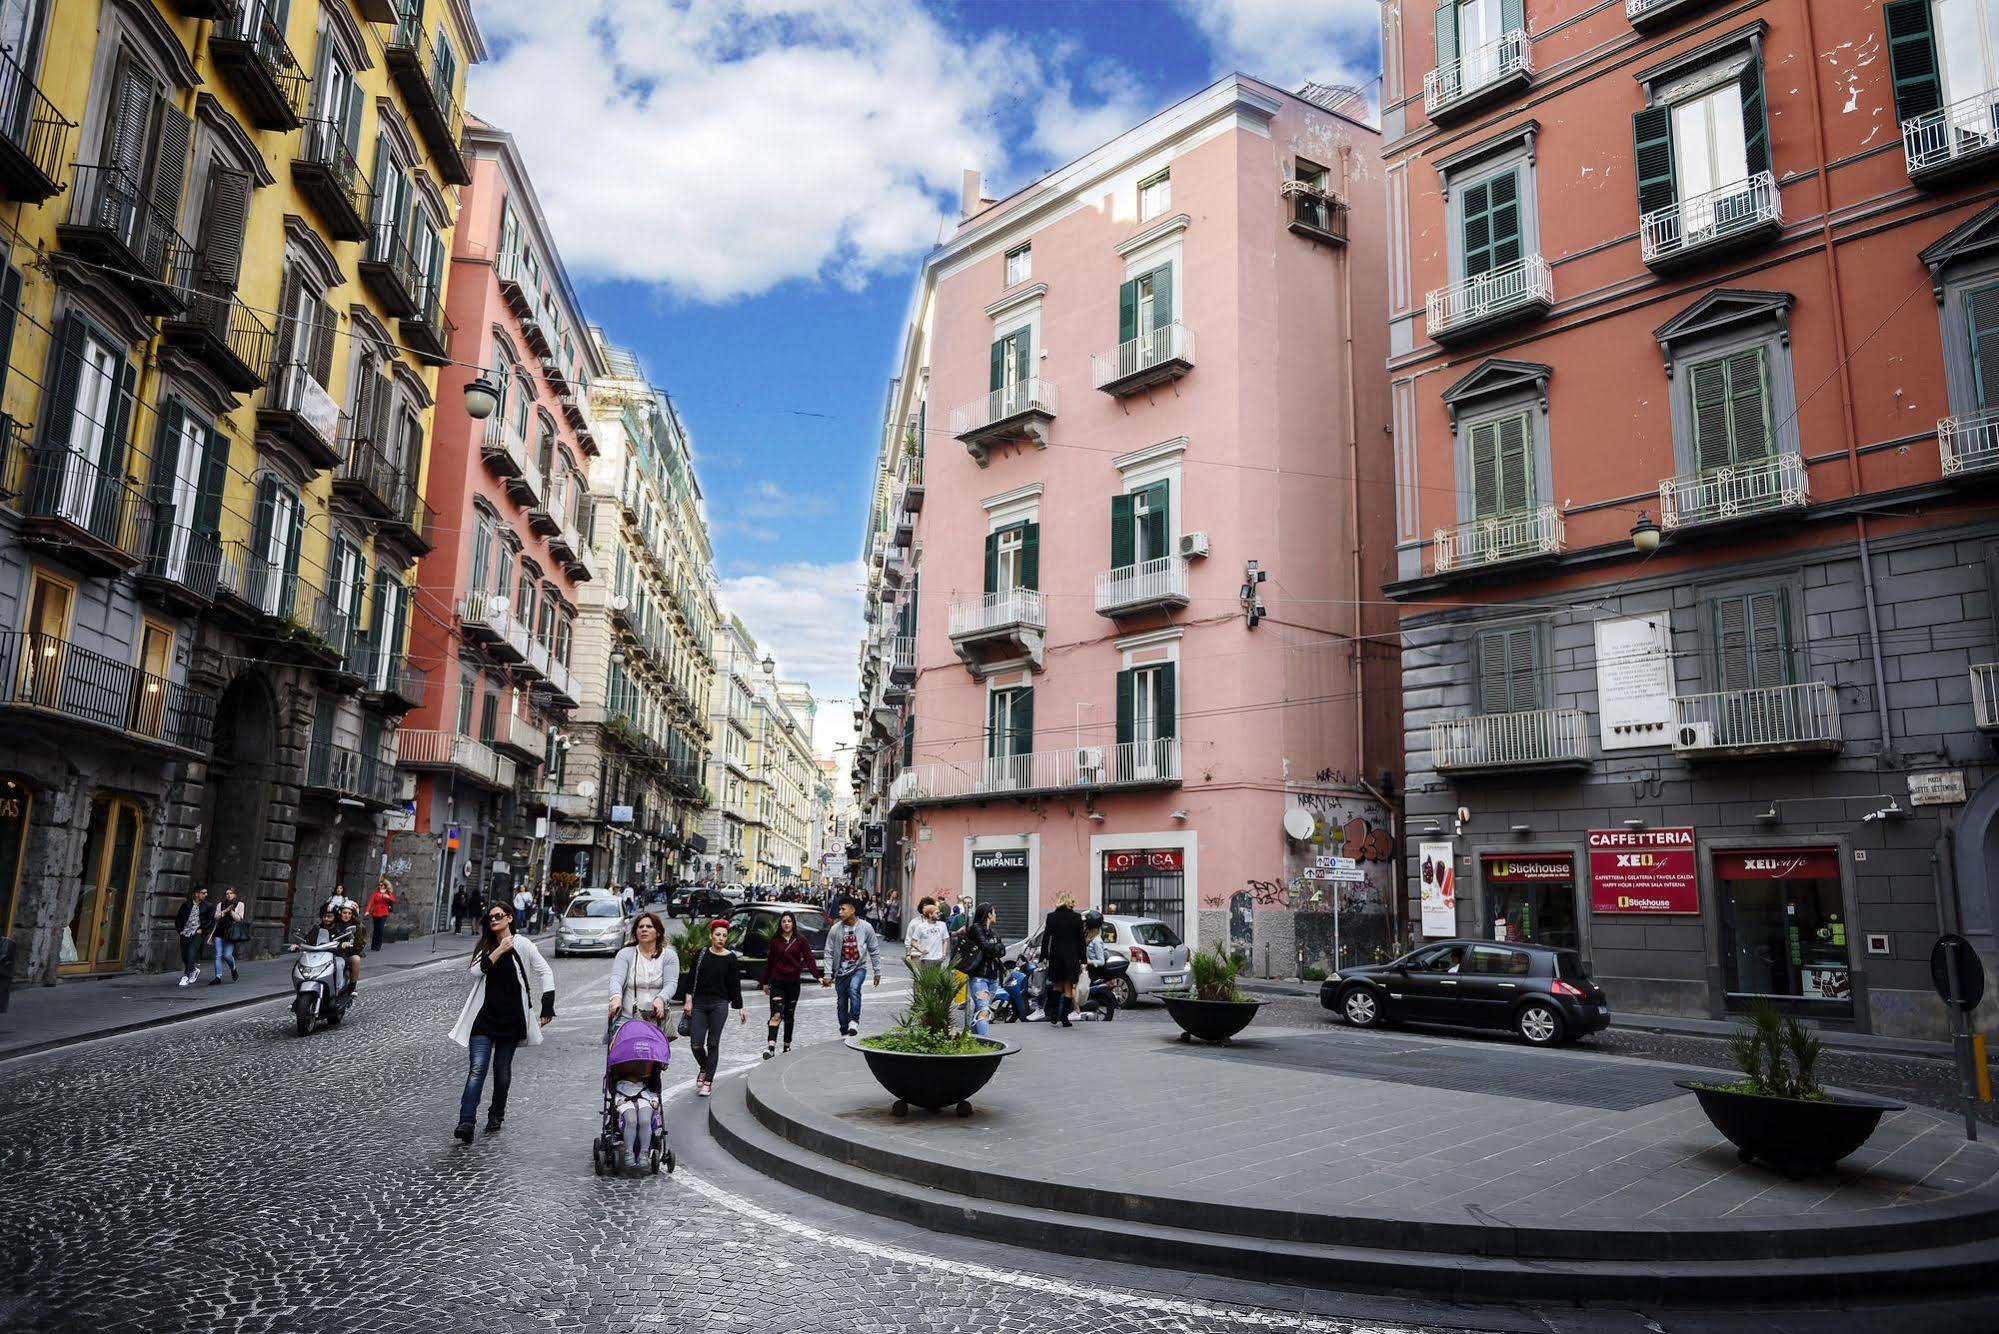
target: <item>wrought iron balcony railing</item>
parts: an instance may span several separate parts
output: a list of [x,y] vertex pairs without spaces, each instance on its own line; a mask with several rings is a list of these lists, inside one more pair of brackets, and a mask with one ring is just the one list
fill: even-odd
[[1942,471],[1947,478],[1999,467],[1999,408],[1943,418],[1938,424],[1938,438]]
[[170,344],[183,348],[197,361],[211,370],[229,389],[246,394],[262,386],[273,356],[274,330],[246,306],[232,291],[188,291],[185,316],[164,322],[162,332]]
[[368,220],[372,207],[372,189],[360,167],[342,122],[329,119],[313,119],[306,121],[293,162],[293,174],[302,192],[311,199],[334,239],[348,242],[369,240],[370,230]]
[[386,315],[400,320],[416,316],[418,299],[423,285],[407,235],[400,219],[378,219],[372,225],[367,248],[358,265],[359,273],[378,299]]
[[1640,223],[1641,251],[1645,264],[1661,264],[1746,236],[1780,230],[1782,225],[1781,193],[1772,173],[1766,171],[1735,183],[1682,200],[1644,215]]
[[1532,75],[1531,44],[1524,30],[1514,29],[1495,41],[1462,54],[1459,58],[1428,72],[1424,85],[1425,114],[1434,117],[1475,100],[1479,94],[1515,79]]
[[460,144],[463,128],[463,109],[456,99],[451,70],[439,62],[425,25],[425,9],[419,5],[405,10],[384,44],[387,64],[436,163],[440,177],[453,185],[470,185],[470,177]]
[[1092,354],[1092,387],[1120,396],[1184,375],[1193,367],[1195,360],[1195,341],[1191,331],[1178,321],[1148,330],[1108,351]]
[[1675,751],[1691,757],[1839,750],[1842,743],[1837,695],[1832,686],[1819,680],[1787,685],[1675,697],[1672,744]]
[[1431,762],[1437,772],[1573,767],[1587,765],[1589,758],[1587,717],[1581,709],[1561,708],[1494,714],[1475,714],[1431,723]]
[[1667,530],[1752,516],[1762,512],[1802,508],[1808,501],[1808,481],[1803,461],[1798,454],[1780,453],[1760,460],[1663,479],[1660,485],[1661,525]]
[[30,528],[74,543],[73,554],[101,567],[129,568],[137,564],[145,549],[152,511],[139,487],[131,481],[103,470],[97,461],[75,449],[42,446],[31,451],[25,471],[25,514]]
[[1540,254],[1530,254],[1511,264],[1482,273],[1428,293],[1426,304],[1428,330],[1433,339],[1488,326],[1504,317],[1545,311],[1554,301],[1551,268]]
[[1480,566],[1553,554],[1564,549],[1565,523],[1556,506],[1546,505],[1516,512],[1477,519],[1450,528],[1436,529],[1432,551],[1435,572],[1450,573]]
[[277,131],[295,130],[303,121],[309,78],[284,39],[285,5],[277,0],[224,0],[223,13],[210,32],[209,49],[217,70],[232,84],[252,124],[261,129]]
[[1184,606],[1189,602],[1187,560],[1175,555],[1098,572],[1095,587],[1095,608],[1100,615],[1111,615],[1167,606]]
[[191,688],[48,634],[0,630],[0,707],[13,707],[89,724],[113,732],[191,752],[206,750],[210,737],[214,701]]
[[176,279],[185,277],[189,247],[178,231],[173,214],[152,201],[139,178],[119,165],[78,163],[74,167],[69,214],[57,232],[65,250],[99,266],[102,274],[149,316],[176,316],[184,310],[187,302]]
[[315,737],[309,746],[304,787],[379,806],[386,806],[394,800],[396,789],[394,768],[380,761],[378,756],[335,744],[328,739]]
[[1914,178],[1944,173],[1970,159],[1984,157],[1999,148],[1999,89],[1993,89],[1905,121],[1901,125],[1908,174]]
[[890,787],[890,806],[901,808],[1010,795],[1105,788],[1177,785],[1181,780],[1181,754],[1179,738],[1168,737],[1108,746],[1084,746],[981,759],[968,759],[962,764],[931,764],[912,766],[897,774]]
[[1975,725],[1981,730],[1990,731],[1999,730],[1999,663],[1973,664],[1970,669],[1970,683]]
[[141,578],[183,593],[195,602],[206,603],[215,595],[220,575],[222,551],[220,541],[214,534],[197,530],[191,523],[178,520],[174,506],[156,501],[144,561],[138,572]]
[[41,203],[62,190],[61,173],[70,130],[76,128],[43,94],[12,52],[0,50],[0,196],[16,201]]
[[274,359],[267,373],[258,415],[258,428],[280,438],[300,452],[315,468],[337,467],[341,459],[338,446],[341,417],[339,406],[308,366],[299,360]]

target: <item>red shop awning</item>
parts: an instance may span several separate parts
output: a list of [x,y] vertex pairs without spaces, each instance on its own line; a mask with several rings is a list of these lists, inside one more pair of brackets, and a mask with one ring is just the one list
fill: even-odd
[[1797,880],[1838,879],[1840,874],[1837,850],[1830,848],[1778,848],[1719,852],[1714,855],[1717,877],[1726,880]]

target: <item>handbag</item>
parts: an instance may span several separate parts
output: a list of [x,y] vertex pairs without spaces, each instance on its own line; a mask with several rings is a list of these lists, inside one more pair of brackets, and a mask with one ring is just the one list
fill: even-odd
[[[676,1024],[676,1031],[679,1036],[691,1038],[691,1016],[684,1009]],[[698,956],[694,971],[694,977],[689,986],[688,995],[691,1001],[697,985],[702,958],[708,950],[704,949]]]

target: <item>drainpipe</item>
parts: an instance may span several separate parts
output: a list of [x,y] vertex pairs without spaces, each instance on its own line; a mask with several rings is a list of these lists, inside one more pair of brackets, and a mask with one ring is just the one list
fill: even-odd
[[[1351,610],[1352,637],[1348,648],[1351,654],[1355,729],[1355,771],[1365,777],[1368,756],[1366,703],[1364,691],[1362,600],[1363,596],[1362,545],[1360,539],[1356,371],[1350,249],[1342,245],[1340,260],[1345,356],[1343,380],[1350,472],[1347,480],[1353,599]],[[1349,198],[1351,147],[1341,157],[1341,197]]]

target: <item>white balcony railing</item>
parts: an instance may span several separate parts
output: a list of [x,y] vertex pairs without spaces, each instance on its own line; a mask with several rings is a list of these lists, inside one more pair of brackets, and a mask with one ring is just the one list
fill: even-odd
[[397,764],[408,768],[453,768],[493,787],[506,788],[513,785],[515,774],[513,761],[503,758],[477,739],[452,732],[404,728],[397,731]]
[[1789,685],[1675,697],[1672,745],[1680,753],[1742,753],[1814,749],[1837,749],[1842,741],[1837,695],[1829,684],[1818,680]]
[[1781,195],[1773,174],[1766,171],[1739,182],[1678,201],[1673,205],[1650,212],[1641,218],[1641,258],[1648,264],[1725,239],[1734,234],[1764,226],[1782,224]]
[[1182,776],[1179,738],[1162,738],[1116,745],[1071,747],[996,758],[970,759],[961,764],[914,765],[898,774],[890,788],[890,805],[917,805],[1003,794],[1178,783]]
[[1433,115],[1470,96],[1491,84],[1519,73],[1531,73],[1531,51],[1527,32],[1516,28],[1495,41],[1462,54],[1457,60],[1430,71],[1425,77],[1424,98],[1426,114]]
[[1108,351],[1092,354],[1092,386],[1099,389],[1143,375],[1158,368],[1191,366],[1195,359],[1195,341],[1192,332],[1178,321],[1148,330]]
[[1661,525],[1667,530],[1747,516],[1766,511],[1802,507],[1808,502],[1807,475],[1800,455],[1784,453],[1741,465],[1729,466],[1663,479],[1660,485]]
[[1901,123],[1907,169],[1911,176],[1946,166],[1957,159],[1999,148],[1999,90],[1989,90]]
[[1938,422],[1938,438],[1943,475],[1950,476],[1985,470],[1999,465],[1999,408],[1946,418]]
[[549,685],[563,698],[574,701],[575,697],[569,667],[557,659],[551,658],[547,674]]
[[916,660],[914,636],[898,635],[889,640],[889,657],[891,672],[899,674],[914,674]]
[[949,613],[949,635],[954,638],[986,634],[1017,627],[1040,631],[1045,629],[1045,610],[1040,592],[1029,589],[1015,589],[1006,592],[987,594],[980,598],[962,600],[952,604]]
[[497,638],[506,638],[514,620],[504,606],[495,606],[500,596],[484,590],[471,590],[459,601],[458,610],[461,622],[468,627],[483,629]]
[[1534,302],[1553,303],[1552,271],[1543,257],[1532,253],[1515,262],[1430,292],[1427,298],[1427,327],[1434,338],[1439,332],[1474,323]]
[[1979,729],[1990,730],[1999,729],[1999,663],[1973,664],[1969,670],[1975,723]]
[[1454,527],[1436,530],[1433,546],[1433,564],[1439,574],[1496,563],[1556,553],[1563,549],[1565,534],[1564,520],[1554,505],[1543,505],[1536,508],[1474,520]]
[[1507,713],[1473,715],[1431,723],[1431,752],[1433,767],[1440,772],[1483,769],[1572,766],[1588,762],[1588,720],[1581,709],[1560,708]]
[[1100,614],[1170,602],[1184,604],[1188,599],[1187,560],[1175,555],[1100,572],[1096,575],[1095,606]]
[[953,408],[951,414],[951,431],[954,438],[977,434],[1028,414],[1057,415],[1057,386],[1051,381],[1033,377],[996,390],[969,403]]
[[538,640],[530,640],[527,646],[525,658],[530,669],[544,678],[548,675],[551,658],[550,649]]

